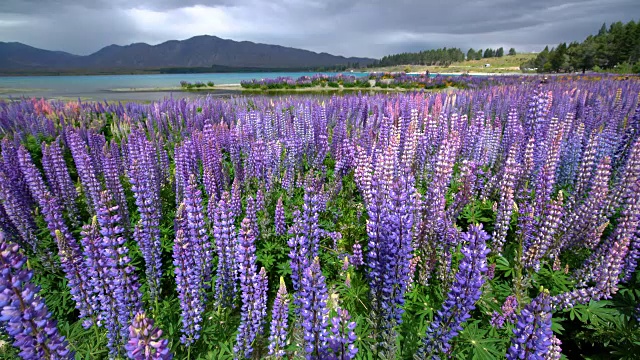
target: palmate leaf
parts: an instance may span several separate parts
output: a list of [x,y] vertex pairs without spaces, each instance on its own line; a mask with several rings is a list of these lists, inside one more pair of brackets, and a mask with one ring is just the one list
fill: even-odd
[[[465,348],[470,352],[466,356],[460,357],[461,353],[458,358],[468,359],[470,354],[472,359],[485,360],[495,359],[503,357],[505,352],[504,347],[505,339],[493,338],[487,336],[490,331],[478,328],[479,321],[474,321],[466,326],[459,337],[457,345]],[[455,351],[462,350],[456,346]]]
[[234,359],[233,344],[232,340],[225,342],[221,342],[217,344],[218,346],[214,350],[210,351],[204,356],[199,358],[205,360],[227,360]]
[[552,271],[549,267],[545,266],[538,272],[533,274],[533,282],[538,285],[550,290],[551,294],[557,294],[567,292],[570,290],[569,286],[572,283],[569,278],[567,274],[562,271]]
[[611,305],[611,301],[604,300],[602,301],[591,301],[586,305],[579,304],[568,310],[570,319],[573,320],[577,318],[580,322],[591,324],[595,326],[602,324],[616,321],[620,314],[616,309],[605,307]]
[[512,266],[506,258],[502,256],[500,256],[496,258],[496,271],[502,272],[505,277],[511,277],[513,274],[513,268]]

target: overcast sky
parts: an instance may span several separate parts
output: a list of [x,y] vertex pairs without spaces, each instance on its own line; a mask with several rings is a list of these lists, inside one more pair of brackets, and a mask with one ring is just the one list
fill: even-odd
[[167,40],[188,38],[197,35],[207,34],[235,40],[246,40],[301,48],[340,55],[378,57],[391,53],[449,46],[462,48],[513,47],[520,51],[538,51],[548,44],[556,44],[562,41],[582,40],[589,34],[597,32],[602,22],[640,20],[640,0],[430,0],[160,0],[0,0],[0,41],[18,41],[37,47],[85,55],[111,44],[124,45],[135,42],[157,44]]

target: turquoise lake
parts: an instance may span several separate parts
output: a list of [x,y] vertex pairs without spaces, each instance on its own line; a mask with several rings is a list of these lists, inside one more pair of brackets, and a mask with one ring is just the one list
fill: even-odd
[[[133,75],[97,75],[75,76],[30,76],[0,77],[0,98],[20,98],[24,97],[49,98],[78,98],[96,100],[156,100],[171,96],[176,97],[195,97],[210,94],[216,96],[233,94],[233,91],[215,90],[208,92],[172,92],[166,91],[144,92],[112,92],[113,89],[157,88],[180,87],[180,81],[185,81],[193,83],[213,81],[216,85],[231,84],[238,84],[243,80],[283,77],[297,78],[304,75],[311,76],[317,72],[262,72],[260,73],[217,73],[195,74],[155,74]],[[351,75],[364,76],[368,73],[347,73]],[[329,75],[335,75],[335,73],[325,73]]]

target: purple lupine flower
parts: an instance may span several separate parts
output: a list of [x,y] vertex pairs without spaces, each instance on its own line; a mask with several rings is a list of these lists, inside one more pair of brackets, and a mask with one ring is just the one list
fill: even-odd
[[84,318],[90,322],[95,315],[98,305],[93,299],[93,291],[88,283],[82,257],[78,243],[71,233],[64,221],[58,199],[52,196],[45,184],[40,173],[33,163],[29,154],[23,146],[17,150],[20,168],[33,197],[41,208],[51,236],[57,240],[61,266],[65,274],[72,297],[76,304],[76,308],[80,311],[80,318]]
[[267,283],[266,272],[263,267],[259,273],[256,273],[255,237],[249,219],[245,218],[242,222],[237,247],[237,262],[241,292],[242,303],[241,312],[241,320],[234,348],[234,352],[237,358],[251,358],[254,351],[252,344],[256,337],[263,332],[263,323],[266,316],[266,299]]
[[413,236],[414,216],[416,209],[416,202],[415,190],[412,183],[413,179],[400,176],[393,178],[393,171],[394,153],[393,146],[389,146],[385,151],[384,155],[380,154],[379,162],[375,173],[371,180],[372,187],[369,201],[366,205],[369,213],[369,220],[367,224],[367,232],[369,236],[369,251],[367,255],[368,274],[371,291],[372,305],[372,315],[376,330],[376,337],[388,357],[393,357],[395,332],[394,327],[402,322],[404,295],[408,285]]
[[176,280],[176,288],[180,302],[182,325],[182,335],[180,339],[181,343],[189,346],[199,338],[204,307],[203,300],[203,288],[201,284],[201,278],[199,274],[199,268],[196,264],[196,245],[192,244],[188,236],[187,219],[184,202],[179,207],[176,213],[176,219],[175,223],[176,234],[173,249],[173,261]]
[[0,167],[9,181],[5,185],[12,188],[15,197],[18,202],[24,204],[25,208],[30,208],[35,204],[34,200],[29,193],[27,184],[19,168],[19,164],[17,151],[18,147],[15,141],[12,143],[6,136],[1,143],[1,154],[2,158],[0,162]]
[[554,244],[556,232],[562,219],[563,211],[563,199],[562,192],[558,192],[558,199],[551,201],[541,215],[535,235],[531,242],[525,246],[522,262],[525,267],[532,268],[537,272],[540,267],[540,260],[547,255],[549,250]]
[[6,241],[2,232],[0,232],[0,322],[4,324],[3,329],[14,341],[14,346],[20,350],[20,358],[37,360],[42,359],[73,359],[73,354],[68,349],[68,345],[64,337],[59,334],[56,322],[51,316],[42,297],[38,293],[40,289],[30,282],[34,273],[25,267],[27,258],[20,253],[18,245]]
[[68,168],[63,156],[59,140],[47,145],[44,141],[42,144],[42,165],[46,175],[49,187],[53,194],[57,196],[69,214],[69,216],[73,221],[77,222],[78,210],[75,202],[79,196],[69,174]]
[[518,305],[517,298],[513,295],[511,295],[506,298],[504,303],[501,308],[501,314],[494,311],[491,321],[492,326],[496,328],[502,328],[505,321],[512,323],[515,321],[516,312]]
[[265,209],[265,196],[263,191],[262,188],[258,188],[255,198],[256,204],[255,203],[257,212],[264,211]]
[[281,236],[286,234],[286,229],[285,212],[282,200],[282,195],[278,200],[276,206],[275,211],[274,222],[276,236],[277,235]]
[[220,147],[214,133],[213,125],[209,124],[205,124],[203,131],[204,137],[202,141],[202,152],[203,174],[203,184],[208,197],[214,200],[214,204],[219,198],[223,182],[221,161],[222,157],[220,151]]
[[122,236],[123,230],[120,225],[118,206],[114,204],[108,192],[104,191],[100,195],[97,205],[96,214],[96,220],[100,227],[99,232],[100,236],[87,239],[83,244],[86,250],[90,251],[95,263],[88,264],[88,267],[104,267],[99,271],[102,276],[95,279],[97,283],[95,287],[101,291],[99,297],[102,308],[101,321],[104,321],[107,331],[108,345],[112,355],[117,356],[121,353],[122,347],[128,335],[128,326],[135,313],[142,308],[141,297],[137,276],[128,256],[128,250],[125,246],[125,240]]
[[516,181],[516,177],[518,173],[518,166],[516,160],[517,150],[516,146],[512,146],[509,150],[505,164],[503,174],[500,183],[500,197],[499,206],[497,210],[496,218],[492,240],[492,251],[497,254],[501,253],[507,234],[513,210],[515,205],[514,196],[514,188]]
[[124,346],[129,358],[135,360],[169,360],[173,358],[169,348],[167,339],[161,339],[162,331],[154,326],[154,321],[146,316],[144,312],[140,312],[135,315],[129,329],[129,338],[128,343]]
[[563,222],[563,233],[560,242],[563,247],[582,246],[593,249],[600,240],[600,234],[597,230],[601,225],[607,221],[604,211],[604,207],[606,203],[608,194],[611,169],[610,161],[610,157],[604,157],[598,165],[592,180],[588,196],[582,204],[574,204],[572,212],[567,213]]
[[486,274],[486,276],[487,280],[491,280],[494,278],[495,274],[496,263],[492,264],[489,264]]
[[289,233],[293,235],[289,239],[287,243],[290,249],[289,256],[290,260],[291,276],[293,288],[296,292],[300,287],[300,283],[303,276],[304,269],[309,265],[309,242],[307,237],[302,232],[303,225],[300,220],[300,214],[299,210],[295,210],[293,214],[293,219],[295,219],[294,225],[289,228]]
[[91,131],[87,131],[85,135],[87,142],[90,156],[93,167],[96,171],[97,175],[102,176],[104,167],[103,166],[103,150],[106,144],[106,140],[103,134],[98,134]]
[[627,185],[626,195],[623,201],[623,206],[618,219],[618,225],[610,235],[605,239],[587,259],[582,268],[576,273],[576,277],[582,286],[591,281],[596,282],[594,293],[606,298],[617,291],[618,277],[623,272],[625,264],[625,259],[635,258],[634,249],[629,247],[636,234],[640,221],[640,181]]
[[192,175],[198,174],[198,168],[197,159],[198,159],[196,146],[192,139],[188,139],[181,143],[177,144],[176,143],[174,160],[175,164],[175,173],[176,203],[181,203],[186,188]]
[[562,343],[556,336],[552,336],[551,341],[551,346],[548,353],[545,355],[544,360],[560,360],[562,355],[561,354],[562,349],[561,348]]
[[77,133],[72,131],[68,131],[67,135],[68,144],[72,154],[76,167],[86,198],[89,212],[95,214],[97,211],[98,204],[100,203],[100,195],[102,188],[97,178],[97,173],[86,148],[86,145]]
[[438,360],[441,355],[447,355],[451,348],[450,342],[462,329],[461,325],[471,317],[470,312],[475,309],[475,303],[480,297],[484,280],[483,274],[487,271],[486,257],[489,251],[486,247],[486,241],[489,237],[480,225],[472,225],[467,232],[462,234],[463,246],[461,251],[464,256],[460,263],[458,272],[441,310],[438,311],[427,330],[427,335],[424,339],[424,345],[418,350],[418,355],[424,358],[428,356]]
[[246,202],[246,217],[250,222],[252,229],[254,235],[257,239],[260,238],[260,233],[257,214],[257,210],[256,199],[252,197],[247,197]]
[[271,323],[269,341],[269,351],[268,355],[278,359],[283,359],[286,355],[285,348],[287,345],[288,319],[289,299],[283,277],[280,277],[280,285],[273,306]]
[[[134,238],[138,244],[145,262],[145,271],[149,290],[149,294],[152,299],[157,299],[160,288],[160,283],[162,275],[162,253],[159,227],[161,218],[160,189],[160,182],[155,150],[152,145],[145,137],[143,133],[135,131],[131,134],[128,140],[128,163],[127,174],[140,216],[140,222],[135,226]],[[107,159],[105,163],[111,161]]]
[[232,185],[231,198],[231,203],[230,201],[232,212],[233,210],[233,215],[234,219],[241,217],[242,208],[241,197],[241,192],[240,183],[237,177],[235,177]]
[[508,350],[506,356],[507,360],[528,359],[544,360],[548,354],[552,345],[551,312],[550,298],[548,292],[543,292],[526,306],[517,317],[515,328],[513,330],[514,335],[511,340],[511,345]]
[[[118,301],[110,283],[115,273],[115,263],[111,257],[106,256],[102,244],[96,217],[94,217],[92,221],[91,225],[84,225],[81,233],[82,239],[81,241],[84,249],[83,254],[85,258],[85,266],[87,273],[88,283],[92,288],[95,295],[95,305],[99,312],[97,325],[104,327],[107,331],[108,345],[113,353],[118,353],[117,344],[121,343],[120,338],[120,332],[118,318]],[[84,327],[92,325],[89,323],[83,323]]]
[[[1,201],[0,202],[0,231],[4,231],[6,235],[6,240],[11,241],[15,241],[15,235],[12,234],[18,234],[18,230],[14,226]],[[0,190],[0,199],[2,199],[1,192],[1,187]]]
[[[118,164],[120,159],[115,157],[113,153],[109,148],[105,146],[102,156],[102,169],[106,190],[110,192],[119,209],[119,215],[121,219],[121,223],[126,233],[130,225],[129,216],[129,212],[127,208],[126,198],[122,184],[120,180],[121,173]],[[114,143],[110,147],[116,148],[118,145]]]
[[301,214],[299,230],[301,230],[303,235],[308,239],[309,252],[308,255],[309,260],[317,256],[320,238],[320,229],[318,224],[319,214],[322,205],[322,201],[320,195],[314,185],[313,180],[309,179],[309,181],[305,188],[305,191],[303,197],[303,204]]
[[358,267],[364,265],[362,249],[360,242],[356,242],[353,246],[353,253],[351,257],[350,262],[354,267],[358,268]]
[[354,330],[356,326],[356,322],[350,322],[351,317],[347,310],[337,308],[337,316],[333,317],[331,320],[330,332],[328,340],[328,345],[331,352],[326,358],[333,360],[350,360],[354,358],[358,352],[358,348],[356,348],[354,344],[357,338]]
[[[2,161],[0,161],[0,204],[2,204],[7,219],[3,221],[9,221],[11,226],[3,228],[4,231],[9,231],[11,227],[16,228],[18,236],[13,238],[25,249],[35,250],[37,245],[35,235],[36,229],[31,212],[30,205],[24,199],[24,195],[20,195],[17,191],[16,187],[10,177],[5,171]],[[15,170],[19,170],[19,165],[16,164]]]
[[235,263],[236,235],[233,216],[230,206],[230,197],[229,193],[225,191],[222,195],[216,207],[213,222],[213,234],[216,244],[216,249],[218,257],[217,274],[215,289],[216,298],[217,302],[226,307],[232,307],[236,295],[236,288],[237,268]]
[[186,222],[185,234],[194,251],[194,261],[197,268],[197,272],[199,279],[198,284],[206,288],[211,279],[212,265],[212,255],[211,244],[208,237],[206,227],[204,220],[204,211],[202,203],[202,194],[197,185],[195,175],[191,175],[184,189],[185,218]]
[[308,360],[316,360],[323,359],[327,356],[328,344],[328,334],[327,329],[329,312],[327,306],[328,295],[324,277],[321,272],[319,259],[316,257],[310,265],[304,269],[300,283],[300,289],[296,294],[296,298],[300,304],[300,317],[303,330],[305,358]]

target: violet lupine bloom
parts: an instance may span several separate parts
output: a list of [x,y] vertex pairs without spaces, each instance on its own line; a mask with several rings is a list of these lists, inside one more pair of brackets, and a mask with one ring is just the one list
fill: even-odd
[[552,336],[551,341],[551,346],[549,350],[549,351],[544,358],[544,360],[560,360],[561,358],[561,351],[562,351],[561,347],[562,343],[556,336]]
[[308,258],[311,260],[318,255],[318,251],[320,236],[320,229],[318,223],[320,209],[322,205],[321,193],[319,194],[314,185],[311,179],[310,180],[305,188],[303,199],[303,203],[301,215],[301,222],[302,226],[298,229],[302,231],[302,235],[307,237],[309,244],[309,249]]
[[517,298],[513,295],[511,295],[506,298],[504,303],[501,308],[501,314],[496,312],[493,313],[491,321],[491,325],[497,328],[502,328],[505,322],[506,321],[512,323],[515,319],[515,311],[517,310],[518,304]]
[[93,289],[87,284],[86,270],[83,263],[83,258],[77,241],[73,236],[64,221],[61,208],[57,198],[53,197],[47,188],[38,170],[33,163],[29,154],[24,147],[19,147],[18,154],[20,168],[33,197],[41,209],[51,236],[57,240],[61,267],[65,274],[72,297],[76,304],[76,308],[80,311],[80,318],[84,318],[90,323],[96,312],[97,305],[93,299]]
[[604,157],[600,162],[597,167],[591,183],[591,188],[587,197],[582,204],[575,204],[573,212],[567,213],[563,222],[563,234],[561,240],[562,247],[583,246],[592,249],[597,245],[600,240],[601,232],[598,232],[598,228],[603,224],[607,222],[603,209],[607,200],[611,170],[610,157]]
[[238,177],[235,177],[232,186],[231,196],[231,200],[230,204],[233,212],[233,218],[237,218],[241,216],[242,209],[241,196],[241,192],[240,183]]
[[274,222],[276,236],[277,235],[281,236],[286,234],[286,229],[285,212],[282,200],[282,195],[278,200],[276,206],[275,211]]
[[230,197],[229,193],[225,191],[222,195],[215,209],[213,221],[213,236],[215,240],[218,258],[216,283],[215,287],[216,301],[224,307],[232,307],[236,294],[236,286],[237,270],[235,262],[236,236],[233,214],[230,207]]
[[70,131],[67,134],[67,141],[72,154],[81,183],[85,193],[89,212],[95,214],[97,211],[98,204],[100,203],[100,195],[102,188],[97,178],[96,172],[86,147],[85,143],[76,132]]
[[363,265],[364,263],[363,258],[363,254],[361,244],[357,241],[353,246],[353,253],[351,257],[350,262],[354,267],[358,268],[358,267]]
[[[31,213],[30,205],[24,201],[24,197],[19,194],[11,179],[9,175],[5,171],[2,161],[0,161],[0,203],[3,207],[4,212],[7,218],[2,222],[8,222],[10,226],[6,226],[2,230],[9,232],[13,226],[19,236],[13,238],[24,248],[28,248],[35,251],[37,238],[35,237],[36,229]],[[16,170],[19,170],[19,166],[16,165]]]
[[260,273],[256,273],[255,237],[249,219],[245,218],[242,222],[237,247],[237,262],[241,292],[242,303],[241,312],[241,320],[234,348],[234,352],[237,359],[244,358],[251,358],[254,350],[252,344],[256,337],[263,332],[263,323],[266,316],[266,302],[267,280],[264,268],[261,269]]
[[331,319],[330,333],[328,341],[328,345],[331,352],[326,358],[330,360],[349,360],[354,359],[358,351],[354,344],[357,338],[354,330],[356,326],[356,322],[350,322],[351,317],[347,310],[337,308],[337,315]]
[[481,225],[471,225],[467,233],[462,233],[463,246],[461,251],[464,256],[460,263],[458,272],[441,310],[437,312],[427,330],[423,345],[418,351],[419,358],[426,358],[439,359],[443,356],[447,357],[451,347],[449,343],[462,329],[462,324],[470,318],[470,312],[474,310],[476,301],[481,297],[481,288],[485,280],[483,274],[487,271],[486,257],[489,251],[486,247],[486,241],[490,236],[483,230]]
[[195,175],[191,175],[184,189],[185,218],[186,222],[185,234],[194,251],[194,260],[199,279],[198,284],[204,288],[208,287],[211,280],[212,264],[212,256],[211,243],[208,237],[206,227],[204,220],[204,209],[202,203],[202,194],[197,185]]
[[372,316],[376,330],[376,339],[387,353],[386,356],[393,357],[395,343],[394,339],[396,335],[394,328],[402,322],[404,297],[409,281],[410,262],[411,258],[414,218],[416,210],[416,198],[411,176],[407,177],[401,175],[396,178],[392,177],[394,160],[393,147],[389,146],[379,160],[378,167],[372,179],[371,199],[367,204],[369,215],[369,220],[367,224],[367,231],[369,238],[369,251],[367,255],[368,274],[371,291],[372,305]]
[[389,193],[389,198],[386,203],[385,219],[383,225],[384,240],[379,246],[378,258],[381,266],[379,270],[383,275],[382,288],[379,293],[372,295],[381,297],[380,310],[383,321],[391,327],[402,322],[404,298],[410,267],[415,206],[413,202],[415,190],[410,182],[402,176],[394,181]]
[[532,268],[537,272],[540,267],[540,260],[547,255],[548,251],[554,244],[556,232],[562,219],[563,211],[563,199],[562,192],[558,192],[558,199],[551,201],[541,215],[541,218],[538,222],[536,234],[532,240],[524,250],[522,262],[525,267]]
[[286,355],[285,348],[287,344],[288,321],[289,299],[283,277],[280,277],[280,285],[273,306],[271,323],[269,341],[269,351],[268,355],[278,359],[283,359]]
[[135,315],[129,329],[129,338],[128,343],[124,346],[129,358],[135,360],[169,360],[173,358],[169,348],[167,339],[161,339],[162,331],[154,326],[154,321],[146,316],[144,312],[140,312]]
[[302,323],[304,342],[305,358],[308,360],[318,360],[323,359],[327,356],[328,344],[328,334],[327,330],[329,313],[327,306],[328,295],[324,277],[321,272],[319,259],[316,257],[310,265],[304,269],[300,284],[300,289],[296,294],[296,298],[300,304],[300,319]]
[[102,292],[98,297],[103,308],[100,318],[105,324],[110,352],[113,356],[117,356],[121,353],[122,347],[128,335],[128,326],[135,313],[142,307],[141,298],[137,276],[128,256],[128,250],[125,246],[125,240],[122,236],[123,230],[120,226],[120,219],[117,205],[113,205],[113,201],[106,191],[101,193],[97,208],[96,220],[100,227],[100,236],[87,239],[83,244],[88,247],[94,257],[94,264],[89,265],[95,267],[103,267],[100,271],[103,276],[97,279],[97,287]]
[[[623,200],[623,206],[618,219],[618,225],[614,230],[596,249],[585,262],[583,268],[578,271],[576,275],[580,285],[584,285],[588,282],[593,281],[596,283],[596,293],[600,293],[600,296],[606,298],[617,291],[618,277],[623,271],[625,265],[625,261],[634,260],[637,255],[633,253],[634,249],[629,247],[636,234],[640,221],[640,180],[627,185],[625,192],[627,195]],[[631,250],[631,254],[627,255]]]
[[179,207],[176,213],[176,219],[175,223],[176,235],[174,240],[173,253],[173,261],[176,280],[176,288],[180,302],[182,325],[182,335],[180,339],[182,344],[189,346],[198,339],[199,339],[202,319],[202,314],[204,311],[203,287],[201,285],[201,278],[195,261],[196,253],[196,246],[191,243],[187,235],[188,231],[185,206],[183,202]]
[[247,197],[246,202],[246,217],[250,222],[254,236],[256,237],[256,239],[260,238],[260,233],[257,215],[257,209],[256,202],[255,198],[251,197]]
[[55,141],[48,146],[44,141],[42,144],[42,164],[50,188],[53,194],[56,195],[64,206],[72,220],[77,221],[78,210],[75,202],[78,196],[74,183],[71,179],[67,165],[64,159],[59,141]]
[[287,243],[290,249],[289,256],[290,260],[291,276],[294,291],[297,291],[300,287],[300,283],[303,276],[304,269],[309,266],[309,242],[307,237],[303,233],[301,228],[305,225],[300,222],[300,210],[295,210],[293,214],[294,224],[289,229],[289,233],[293,235],[289,239]]
[[4,234],[0,231],[0,324],[4,325],[4,330],[14,341],[14,346],[20,350],[20,357],[27,360],[54,359],[73,359],[73,354],[67,349],[68,345],[64,337],[59,334],[56,322],[48,311],[43,299],[38,294],[40,289],[30,282],[34,272],[24,267],[28,259],[20,253],[18,245],[10,243],[4,239]]
[[145,270],[150,297],[155,300],[158,296],[162,274],[162,254],[159,225],[161,217],[160,186],[156,153],[154,147],[141,132],[133,132],[128,139],[128,169],[127,174],[140,216],[140,220],[135,229],[134,238],[138,244],[145,262]]
[[499,185],[500,189],[500,197],[492,239],[492,251],[497,254],[501,253],[507,234],[513,210],[515,205],[514,196],[514,189],[516,182],[516,177],[518,173],[518,166],[516,157],[518,148],[512,145],[509,149],[503,172],[502,178]]
[[27,208],[30,209],[34,204],[34,200],[29,193],[27,184],[19,168],[19,163],[17,151],[18,146],[16,141],[11,142],[6,136],[1,143],[1,153],[0,168],[4,173],[9,181],[4,184],[12,189],[16,200]]
[[552,345],[551,312],[550,298],[548,292],[543,292],[526,306],[517,317],[515,328],[513,330],[514,335],[511,340],[511,345],[508,350],[506,356],[507,360],[525,359],[540,360],[544,360],[548,354]]
[[[126,198],[122,184],[120,180],[121,173],[119,167],[119,154],[116,155],[110,148],[105,146],[102,156],[102,169],[106,190],[109,191],[112,197],[118,206],[121,223],[126,233],[130,225],[129,214],[127,207]],[[110,146],[117,150],[117,144],[114,143]]]

